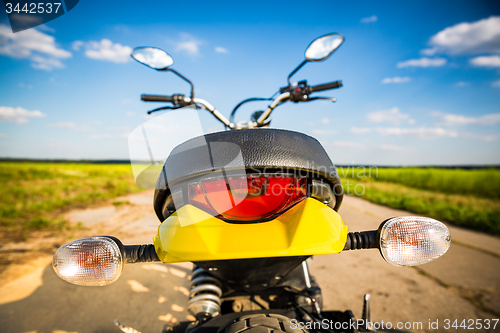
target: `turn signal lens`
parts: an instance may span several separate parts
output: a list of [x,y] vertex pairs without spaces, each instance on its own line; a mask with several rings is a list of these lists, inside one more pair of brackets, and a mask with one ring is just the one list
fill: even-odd
[[423,264],[431,261],[443,255],[449,249],[451,241],[451,236],[447,227],[442,223],[433,219],[422,217],[398,217],[387,220],[380,228],[380,250],[385,260],[390,263],[399,266],[413,266]]
[[55,272],[62,279],[73,284],[85,286],[102,286],[110,284],[116,281],[121,274],[124,263],[122,252],[118,244],[112,238],[99,236],[75,240],[60,247],[54,255],[52,264]]

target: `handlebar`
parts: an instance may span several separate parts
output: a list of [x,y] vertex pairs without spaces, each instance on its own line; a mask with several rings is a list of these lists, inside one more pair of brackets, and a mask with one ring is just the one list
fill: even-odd
[[[266,125],[266,120],[274,109],[281,103],[286,101],[299,102],[306,102],[321,99],[329,99],[335,102],[334,98],[315,97],[311,98],[309,95],[314,92],[323,91],[342,87],[342,82],[341,80],[314,86],[308,86],[306,81],[300,81],[297,85],[292,87],[289,86],[280,88],[280,95],[271,100],[273,101],[257,120],[250,128],[255,127],[262,127]],[[235,112],[241,104],[249,101],[258,100],[270,100],[272,99],[254,98],[245,100],[236,107],[231,114],[231,119],[229,120],[225,117],[209,103],[203,99],[186,97],[181,94],[175,94],[171,96],[141,94],[141,100],[149,102],[166,102],[174,104],[175,108],[168,107],[164,107],[153,110],[147,113],[169,109],[177,109],[184,106],[201,104],[204,108],[210,112],[229,129],[236,129],[241,128],[235,126],[232,121]]]
[[142,101],[153,102],[174,102],[174,98],[173,96],[155,95],[151,95],[143,94],[141,95],[141,99]]
[[151,102],[168,102],[173,104],[178,107],[173,108],[167,107],[158,108],[148,112],[149,115],[152,112],[169,109],[176,109],[187,106],[192,105],[201,105],[212,114],[227,127],[232,128],[235,126],[209,103],[203,99],[186,97],[181,94],[175,94],[171,96],[159,95],[155,95],[141,94],[141,100]]
[[333,89],[342,87],[342,81],[340,80],[338,81],[327,83],[309,87],[311,88],[310,89],[311,93],[321,91]]
[[[279,103],[289,100],[295,102],[305,102],[318,99],[324,99],[320,97],[314,98],[310,98],[309,95],[310,93],[342,87],[342,80],[332,82],[315,86],[308,86],[306,81],[302,81],[298,82],[296,86],[292,88],[292,90],[288,87],[284,87],[280,89],[280,95],[276,97],[268,108],[258,119],[256,123],[257,127],[263,126],[265,121],[269,116],[275,107],[279,105]],[[330,100],[335,101],[333,98]]]

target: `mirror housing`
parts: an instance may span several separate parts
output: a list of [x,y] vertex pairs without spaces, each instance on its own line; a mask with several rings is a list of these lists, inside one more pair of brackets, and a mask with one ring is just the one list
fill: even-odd
[[338,48],[344,41],[343,35],[336,33],[332,33],[319,37],[312,41],[308,47],[305,52],[305,58],[302,63],[297,66],[288,76],[288,84],[290,89],[292,86],[291,81],[291,77],[301,68],[308,62],[313,61],[321,61],[325,60],[335,52]]
[[337,33],[332,33],[320,37],[314,40],[308,47],[305,52],[305,59],[308,61],[321,61],[325,60],[333,54],[340,46],[344,42],[344,38],[341,34]]
[[194,86],[192,82],[178,72],[173,69],[168,67],[173,66],[173,59],[168,53],[161,49],[154,47],[137,47],[132,51],[131,56],[133,59],[146,66],[160,71],[169,71],[173,73],[188,83],[191,87],[191,92],[190,94],[191,102],[194,98]]
[[173,65],[173,59],[168,53],[161,49],[154,47],[135,47],[130,56],[135,60],[144,65],[157,70],[164,70]]

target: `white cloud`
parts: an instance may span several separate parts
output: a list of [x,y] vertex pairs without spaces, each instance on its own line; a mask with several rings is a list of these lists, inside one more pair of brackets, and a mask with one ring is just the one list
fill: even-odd
[[447,59],[443,58],[432,58],[422,57],[424,58],[416,59],[412,59],[405,61],[398,62],[397,66],[398,68],[415,67],[438,67],[443,66],[447,63]]
[[94,134],[96,135],[91,135],[91,138],[94,139],[98,140],[107,139],[111,139],[116,138],[111,134]]
[[128,111],[124,114],[129,117],[135,116],[135,113],[130,111]]
[[380,147],[382,150],[393,151],[401,151],[405,150],[405,149],[401,147],[396,145],[392,145],[385,144],[380,146]]
[[64,66],[62,62],[58,59],[54,58],[47,58],[37,55],[33,55],[31,58],[32,62],[31,66],[34,68],[43,70],[50,71],[55,68],[64,68]]
[[50,138],[45,141],[45,146],[51,150],[61,150],[66,149],[70,147],[74,146],[74,142],[73,142],[66,140],[68,139],[60,140],[54,138]]
[[49,127],[52,127],[66,129],[72,129],[76,128],[76,124],[72,122],[57,122],[59,123],[54,123],[46,125]]
[[435,112],[431,115],[436,116],[441,118],[439,124],[442,125],[447,126],[470,125],[474,124],[481,125],[494,125],[500,122],[500,113],[494,113],[481,116],[477,117],[468,117],[460,115],[454,114],[450,114],[438,112]]
[[42,118],[47,116],[38,110],[30,111],[20,107],[13,108],[15,107],[0,106],[0,122],[11,122],[20,124],[27,123],[29,118]]
[[51,123],[46,126],[51,127],[63,129],[68,129],[77,132],[93,132],[97,131],[95,129],[90,127],[86,124],[79,125],[73,122],[59,122],[55,123]]
[[380,82],[384,84],[393,83],[405,83],[410,81],[412,79],[409,77],[387,77],[389,78],[385,78]]
[[351,148],[362,149],[366,148],[366,145],[354,142],[346,142],[337,141],[333,142],[333,144],[334,146]]
[[2,133],[0,133],[0,139],[6,138],[6,135]]
[[463,54],[498,53],[500,53],[500,16],[491,16],[491,17],[470,23],[466,22],[461,23],[448,27],[431,37],[429,43],[432,48],[422,51],[428,55],[432,55],[436,53]]
[[311,131],[313,132],[312,133],[316,135],[332,135],[337,133],[336,131],[332,130],[327,130],[315,129]]
[[321,123],[325,124],[329,124],[330,123],[330,119],[326,118],[322,118],[321,121]]
[[111,131],[129,131],[132,129],[128,126],[109,126],[111,127],[107,127],[106,130]]
[[483,141],[488,142],[500,139],[500,135],[480,135],[473,133],[466,133],[466,135],[464,136],[474,139],[482,140]]
[[226,48],[222,47],[215,47],[215,52],[218,53],[227,54],[228,52],[228,50]]
[[79,41],[73,42],[73,48],[78,49],[83,46],[85,46],[85,55],[90,58],[98,60],[110,61],[116,63],[126,63],[131,59],[130,55],[132,51],[131,47],[122,45],[118,43],[114,43],[108,39],[103,39],[100,41],[90,41],[83,44]]
[[500,67],[500,56],[498,55],[494,55],[492,56],[481,56],[470,59],[470,63],[475,66],[478,67]]
[[181,33],[180,36],[180,40],[176,41],[171,41],[175,48],[174,50],[178,52],[182,52],[186,53],[191,56],[196,56],[200,55],[200,50],[199,48],[204,42],[195,38],[195,37],[187,33]]
[[458,81],[455,85],[455,86],[460,87],[465,87],[470,86],[470,82],[466,81]]
[[79,40],[72,42],[72,49],[76,51],[79,51],[81,47],[85,45],[86,44],[82,41],[77,41]]
[[372,123],[378,123],[387,122],[395,124],[399,124],[402,122],[414,123],[414,120],[410,118],[408,114],[401,113],[398,107],[393,107],[393,108],[386,110],[371,112],[367,114],[367,120]]
[[437,53],[437,49],[435,48],[429,48],[427,49],[423,49],[419,52],[422,54],[428,56],[433,56]]
[[374,130],[371,128],[364,128],[352,127],[349,131],[355,134],[364,134],[372,132]]
[[393,127],[391,128],[377,128],[376,130],[380,135],[387,136],[402,136],[400,137],[409,136],[414,136],[420,138],[426,139],[438,137],[451,137],[455,138],[459,136],[459,133],[455,131],[449,130],[439,127],[430,128],[430,127],[403,128],[399,127]]
[[25,85],[27,84],[21,83],[19,83],[19,87],[22,88],[33,89],[33,85],[31,84]]
[[362,23],[369,23],[376,22],[378,21],[378,17],[375,15],[371,15],[373,16],[363,18],[359,21]]
[[[456,138],[460,137],[485,141],[487,142],[500,139],[500,135],[495,134],[493,135],[486,135],[469,132],[460,132],[440,127],[425,127],[420,127],[407,128],[397,127],[388,127],[366,128],[360,128],[352,127],[349,131],[355,134],[362,134],[375,132],[380,135],[385,136],[414,137],[422,139],[429,139],[441,137]],[[466,123],[485,123],[486,121],[495,122],[500,122],[500,114],[492,114],[477,118],[473,122],[468,118],[465,120],[455,120],[457,121],[461,121],[461,124]],[[383,145],[379,148],[386,150],[405,150],[402,148],[391,145]]]
[[[407,128],[397,127],[388,127],[366,128],[358,128],[354,127],[350,129],[350,133],[359,134],[370,133],[374,132],[382,136],[414,137],[422,139],[429,139],[442,137],[455,138],[459,138],[459,137],[485,141],[487,142],[500,139],[500,135],[495,134],[491,135],[486,135],[469,132],[460,132],[440,127],[425,127],[420,127]],[[399,147],[391,145],[383,145],[379,148],[386,150],[403,150],[403,148],[399,149]],[[496,113],[495,116],[489,118],[493,121],[499,122],[499,117]],[[487,120],[481,118],[479,121],[483,122]],[[470,120],[466,120],[465,123],[470,123]],[[491,114],[486,116],[492,116]]]
[[500,88],[500,80],[498,80],[491,83],[492,87],[495,87]]
[[11,29],[5,25],[1,24],[0,27],[0,37],[2,43],[0,47],[0,54],[2,54],[17,58],[25,58],[31,56],[33,51],[58,58],[67,58],[72,56],[71,53],[63,49],[57,47],[54,37],[46,34],[35,29],[29,29],[16,33],[12,33]]
[[91,138],[95,140],[119,140],[128,139],[130,133],[124,133],[120,134],[99,134],[91,135]]
[[56,30],[50,27],[45,24],[41,24],[43,25],[39,25],[35,28],[42,31],[50,32],[51,33],[55,33],[56,31]]
[[6,25],[0,24],[0,54],[19,59],[26,58],[30,58],[32,62],[32,67],[37,69],[50,70],[65,67],[59,59],[64,59],[72,56],[71,52],[65,50],[58,47],[54,37],[34,29],[29,29],[16,33],[12,33],[11,29]]

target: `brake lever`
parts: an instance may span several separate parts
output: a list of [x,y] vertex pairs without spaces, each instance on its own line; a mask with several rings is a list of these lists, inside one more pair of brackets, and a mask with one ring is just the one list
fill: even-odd
[[174,110],[182,108],[180,107],[174,107],[164,106],[166,107],[161,107],[148,111],[147,114],[150,114],[154,112],[165,110]]
[[304,101],[307,102],[308,102],[316,100],[329,100],[333,102],[336,102],[336,98],[328,97],[323,97],[319,96],[317,97],[308,98],[308,99]]

